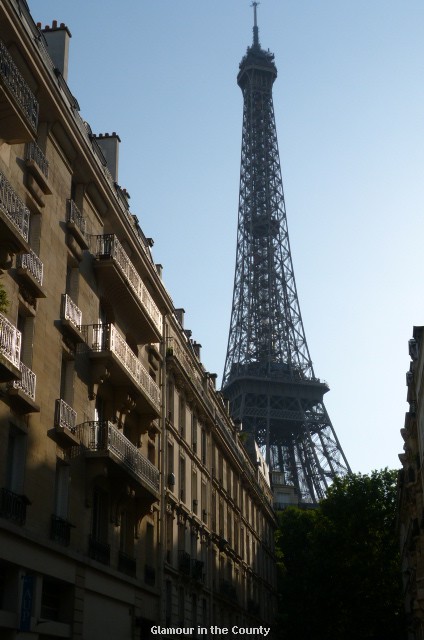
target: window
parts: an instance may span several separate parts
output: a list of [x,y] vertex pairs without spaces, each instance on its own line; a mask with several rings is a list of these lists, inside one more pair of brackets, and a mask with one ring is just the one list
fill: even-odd
[[148,446],[148,460],[153,464],[155,464],[155,446],[151,443],[149,441]]
[[197,474],[194,469],[192,472],[192,489],[191,487],[192,493],[192,509],[195,515],[196,514],[198,513],[198,505],[197,484]]
[[17,321],[17,328],[21,333],[21,347],[20,360],[30,368],[32,364],[33,340],[34,326],[34,318],[31,316],[27,316],[19,311]]
[[133,554],[134,548],[134,518],[132,513],[127,510],[122,510],[120,516],[120,551],[130,556]]
[[230,466],[227,461],[227,469],[226,488],[228,493],[231,498],[232,496],[232,474]]
[[219,506],[219,535],[224,538],[224,507],[222,502],[220,499]]
[[6,488],[17,494],[21,494],[23,491],[25,461],[26,449],[26,435],[18,429],[12,425],[10,427],[8,440],[6,466]]
[[181,456],[180,455],[179,464],[179,480],[180,496],[180,500],[184,501],[186,500],[186,496],[185,487],[186,489],[185,478],[186,473],[185,466],[185,458]]
[[172,424],[174,420],[174,385],[172,380],[168,378],[167,393],[167,403],[168,419],[169,419]]
[[186,415],[186,405],[185,400],[183,396],[180,396],[179,401],[179,430],[182,437],[185,437]]
[[79,291],[79,268],[68,264],[67,268],[66,277],[66,292],[75,304],[77,304]]
[[191,422],[191,434],[192,448],[195,453],[197,452],[197,425],[198,425],[197,421],[197,417],[193,414],[192,413]]
[[173,518],[172,514],[167,514],[166,517],[166,561],[170,564],[172,564],[173,558]]
[[99,487],[95,487],[93,494],[92,517],[92,521],[91,532],[93,539],[99,542],[106,543],[108,538],[108,496],[106,492]]
[[207,444],[206,431],[202,427],[201,432],[201,459],[203,464],[206,465],[207,463]]
[[70,470],[69,465],[63,463],[62,461],[58,460],[56,465],[55,486],[55,515],[66,521],[68,517],[69,497]]
[[206,483],[202,481],[201,484],[201,507],[202,513],[201,513],[203,521],[207,523],[207,487]]

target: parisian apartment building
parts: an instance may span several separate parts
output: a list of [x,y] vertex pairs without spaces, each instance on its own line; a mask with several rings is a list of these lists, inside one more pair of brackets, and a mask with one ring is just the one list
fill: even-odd
[[229,416],[228,404],[216,388],[216,378],[201,362],[201,348],[184,325],[184,309],[176,309],[162,279],[162,269],[152,258],[152,241],[144,236],[136,216],[130,212],[128,192],[118,184],[119,134],[94,132],[82,116],[67,79],[71,30],[65,24],[38,25],[25,0],[0,0],[0,639],[5,640],[116,640],[150,638],[150,627],[270,626],[275,615],[276,569],[274,550],[275,516],[268,469],[257,446]]
[[403,451],[399,456],[402,466],[399,476],[398,489],[398,525],[400,540],[404,601],[408,625],[408,640],[424,640],[424,503],[423,499],[424,481],[422,470],[422,462],[424,454],[424,399],[423,395],[424,373],[424,327],[413,327],[413,336],[408,343],[410,359],[410,367],[406,374],[408,410],[405,415],[405,422],[401,432],[404,443]]

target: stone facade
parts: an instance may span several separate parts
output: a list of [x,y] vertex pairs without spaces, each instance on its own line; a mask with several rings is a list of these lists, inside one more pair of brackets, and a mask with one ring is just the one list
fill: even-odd
[[0,0],[0,283],[9,303],[0,315],[0,637],[7,639],[85,638],[90,640],[147,638],[152,624],[268,626],[273,619],[276,587],[273,536],[276,523],[267,469],[258,451],[255,460],[248,456],[239,427],[230,420],[225,402],[215,387],[215,376],[206,371],[200,360],[200,347],[183,327],[183,311],[175,309],[151,255],[151,248],[128,204],[128,193],[117,184],[118,134],[95,135],[80,116],[77,102],[66,84],[70,32],[65,25],[36,26],[24,1]]
[[423,479],[421,464],[423,457],[424,419],[423,378],[424,356],[423,327],[414,327],[413,337],[409,342],[409,352],[411,359],[410,368],[406,375],[406,380],[408,389],[407,398],[409,409],[405,416],[405,426],[400,430],[404,443],[403,452],[399,457],[403,467],[399,473],[398,510],[398,524],[399,528],[405,608],[408,622],[408,639],[413,640],[423,640],[424,636],[424,524]]

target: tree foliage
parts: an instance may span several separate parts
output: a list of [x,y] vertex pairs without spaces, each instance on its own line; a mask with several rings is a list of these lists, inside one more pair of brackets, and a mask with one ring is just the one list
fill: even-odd
[[280,514],[280,525],[277,540],[281,568],[280,589],[280,621],[281,638],[295,638],[299,640],[397,640],[404,639],[400,575],[399,546],[396,531],[396,471],[373,471],[370,475],[353,474],[336,479],[317,509],[311,510],[288,508]]

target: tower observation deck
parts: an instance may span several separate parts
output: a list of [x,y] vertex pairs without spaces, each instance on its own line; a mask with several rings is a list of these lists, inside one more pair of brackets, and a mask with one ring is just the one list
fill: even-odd
[[345,475],[350,469],[324,405],[323,398],[329,386],[315,376],[303,325],[295,282],[288,231],[272,95],[272,89],[277,73],[273,54],[261,48],[257,23],[257,2],[253,2],[254,14],[253,42],[240,64],[237,82],[243,94],[243,118],[236,262],[229,336],[222,388],[223,394],[230,402],[230,411],[233,418],[242,422],[243,430],[253,434],[264,452],[271,471],[277,471],[285,484],[294,486],[300,503],[315,504],[322,498],[335,475]]

